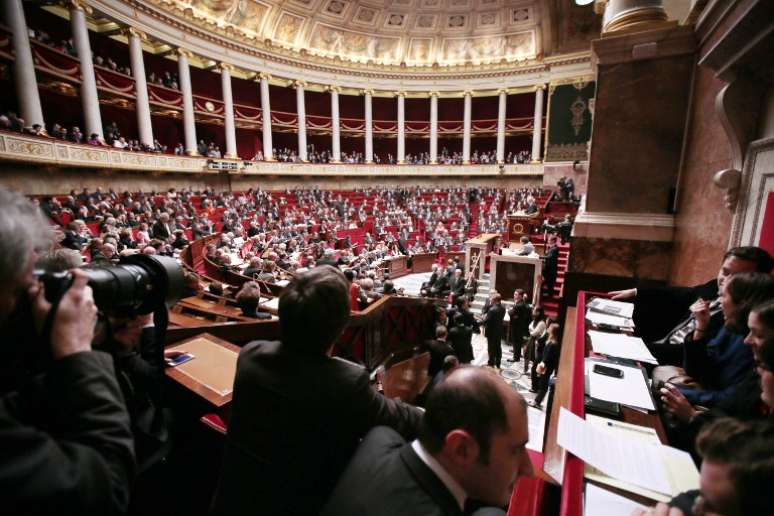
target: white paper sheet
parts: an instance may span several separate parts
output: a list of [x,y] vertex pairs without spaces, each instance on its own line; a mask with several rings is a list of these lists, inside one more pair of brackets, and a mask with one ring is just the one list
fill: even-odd
[[615,433],[601,429],[589,423],[562,407],[560,411],[557,441],[560,446],[607,475],[620,480],[665,494],[672,494],[672,488],[669,481],[669,475],[662,458],[661,446],[646,443],[641,440],[625,435],[624,430]]
[[265,303],[261,303],[259,306],[263,307],[267,309],[278,310],[279,301],[279,297],[274,297],[276,298],[272,298]]
[[647,508],[645,506],[602,488],[598,487],[593,484],[587,484],[585,497],[584,512],[584,516],[629,516],[634,510]]
[[600,354],[616,357],[657,364],[658,362],[645,345],[644,341],[640,338],[618,333],[611,333],[591,330],[587,332],[591,340],[593,351]]
[[527,408],[529,439],[526,447],[534,451],[541,452],[543,451],[543,444],[545,424],[545,413],[541,410],[528,406]]
[[649,410],[656,410],[649,392],[649,388],[642,371],[638,368],[609,363],[605,363],[602,365],[623,371],[623,378],[614,378],[593,372],[593,364],[600,363],[586,358],[586,373],[589,378],[589,395],[594,398]]
[[606,314],[592,310],[587,310],[585,318],[590,322],[596,325],[604,325],[624,329],[634,329],[634,324],[632,320],[628,318]]
[[618,301],[602,298],[595,298],[587,304],[587,308],[610,315],[618,316],[631,319],[633,315],[634,305],[633,303]]

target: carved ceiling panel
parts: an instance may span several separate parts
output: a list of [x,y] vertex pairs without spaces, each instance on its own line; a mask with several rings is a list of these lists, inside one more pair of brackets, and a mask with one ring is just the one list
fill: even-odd
[[228,34],[237,39],[267,42],[328,58],[393,65],[422,66],[515,62],[539,59],[542,55],[544,0],[141,0],[148,4],[200,26],[226,29]]

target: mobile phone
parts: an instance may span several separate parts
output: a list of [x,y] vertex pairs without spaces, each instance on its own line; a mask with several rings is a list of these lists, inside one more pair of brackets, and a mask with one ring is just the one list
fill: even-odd
[[194,358],[194,355],[187,353],[181,353],[177,354],[172,354],[165,357],[166,364],[170,367],[174,367],[182,364]]
[[593,372],[599,374],[615,378],[623,378],[624,374],[622,370],[612,367],[605,366],[600,364],[595,364],[593,367]]

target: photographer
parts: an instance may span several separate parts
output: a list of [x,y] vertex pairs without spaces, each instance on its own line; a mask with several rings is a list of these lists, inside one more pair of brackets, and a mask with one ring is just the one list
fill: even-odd
[[[45,296],[44,288],[33,281],[32,269],[36,256],[34,249],[48,246],[46,235],[48,225],[34,206],[21,196],[0,187],[0,204],[4,209],[0,224],[0,280],[6,287],[0,297],[0,325],[5,341],[2,345],[2,389],[0,400],[0,494],[4,506],[19,514],[84,514],[107,515],[125,513],[129,497],[129,483],[134,467],[134,455],[129,420],[110,356],[90,350],[97,310],[84,272],[72,270],[74,281],[54,309]],[[25,358],[33,352],[50,355],[36,367],[42,372],[34,374],[31,367],[24,368]],[[29,343],[43,327],[51,325],[47,342],[36,351]],[[22,327],[22,320],[34,321],[34,326]]]

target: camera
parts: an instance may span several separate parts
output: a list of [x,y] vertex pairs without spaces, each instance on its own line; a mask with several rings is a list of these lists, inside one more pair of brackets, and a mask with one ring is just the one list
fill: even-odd
[[[80,269],[89,276],[88,284],[92,288],[94,301],[100,311],[116,316],[131,316],[151,313],[165,305],[170,306],[180,299],[184,290],[184,278],[181,266],[175,259],[163,256],[137,254],[121,258],[117,265],[88,267]],[[51,272],[36,270],[33,275],[44,284],[46,298],[52,304],[57,303],[70,287],[74,278],[70,272]]]

